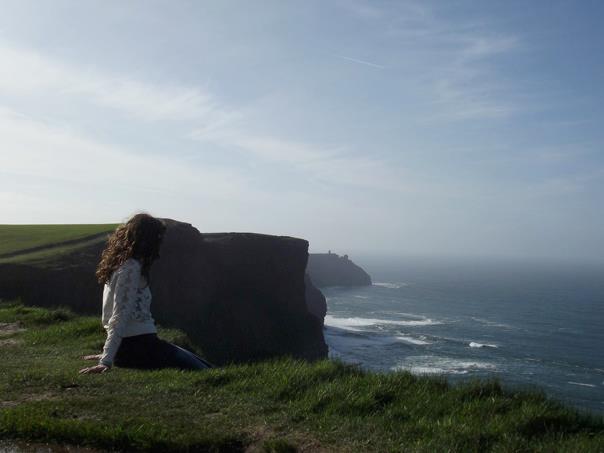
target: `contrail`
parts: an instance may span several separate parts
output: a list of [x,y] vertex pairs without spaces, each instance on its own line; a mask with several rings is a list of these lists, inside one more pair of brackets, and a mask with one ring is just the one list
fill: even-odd
[[337,57],[343,59],[347,60],[361,64],[367,65],[373,67],[380,69],[385,69],[385,66],[384,66],[366,61],[353,58],[341,55],[337,55]]

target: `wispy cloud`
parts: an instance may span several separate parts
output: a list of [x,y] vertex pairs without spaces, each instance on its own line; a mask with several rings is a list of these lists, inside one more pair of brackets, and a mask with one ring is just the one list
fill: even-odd
[[245,152],[262,162],[282,165],[289,170],[293,170],[304,174],[309,184],[344,185],[353,188],[367,188],[399,192],[410,192],[419,190],[417,185],[412,184],[410,176],[399,166],[394,165],[379,157],[355,155],[354,151],[343,145],[324,145],[299,141],[281,137],[259,135],[235,124],[225,124],[223,128],[213,130],[211,134],[204,130],[193,131],[191,138],[201,142],[217,144],[228,150]]
[[363,60],[345,56],[341,55],[337,55],[337,57],[346,60],[360,64],[380,69],[385,69],[386,67],[378,64]]
[[373,2],[367,2],[363,0],[338,0],[338,4],[358,16],[365,19],[371,19],[380,18],[384,15],[384,10]]
[[[401,170],[379,157],[361,157],[346,143],[324,144],[255,132],[249,121],[259,115],[252,107],[246,111],[228,108],[208,92],[198,87],[160,85],[117,74],[110,74],[60,62],[28,50],[17,49],[1,44],[0,57],[11,70],[0,73],[0,94],[20,93],[24,97],[40,98],[57,94],[64,103],[67,96],[79,101],[83,99],[98,106],[111,108],[137,119],[150,122],[171,121],[183,123],[189,130],[187,137],[196,141],[219,146],[227,151],[245,152],[253,159],[283,166],[305,175],[310,184],[325,184],[399,191],[415,190]],[[241,180],[239,175],[216,168],[191,169],[177,157],[144,157],[145,172],[136,172],[136,166],[141,164],[140,157],[126,148],[98,143],[81,137],[79,133],[61,128],[27,116],[20,117],[16,111],[0,111],[1,146],[22,157],[11,160],[4,170],[33,177],[48,173],[72,182],[95,181],[119,184],[134,184],[138,187],[155,188],[159,191],[184,191],[185,187],[201,189],[206,184],[218,193],[232,193],[234,189],[227,181]],[[107,163],[113,160],[122,162],[117,169],[111,170]],[[62,168],[54,168],[56,162],[64,162]],[[140,181],[140,187],[136,182],[141,174],[146,175]],[[168,179],[160,177],[159,173],[171,175]]]
[[0,171],[4,174],[22,177],[29,181],[52,179],[63,183],[92,185],[108,188],[115,195],[121,191],[172,194],[213,192],[220,198],[237,197],[249,190],[245,176],[226,168],[214,166],[192,167],[186,163],[170,157],[169,153],[142,157],[122,146],[103,144],[62,127],[37,120],[0,106],[0,140],[3,157]]
[[341,3],[342,7],[348,10],[371,25],[370,31],[377,36],[384,52],[391,48],[391,53],[399,55],[398,62],[405,60],[414,61],[412,66],[405,65],[405,84],[413,88],[415,95],[423,96],[429,106],[425,121],[456,121],[504,118],[525,109],[529,103],[519,94],[520,88],[503,79],[495,66],[495,57],[521,50],[523,46],[520,36],[498,31],[490,24],[461,19],[453,20],[442,14],[436,6],[432,7],[424,2],[412,1],[376,4],[372,2],[358,0],[349,4],[345,2]]
[[69,96],[86,100],[100,106],[108,107],[145,121],[218,121],[228,112],[218,109],[215,102],[207,91],[197,87],[160,84],[154,84],[127,76],[105,72],[94,67],[85,67],[68,64],[27,49],[22,49],[0,42],[0,59],[3,63],[3,69],[0,73],[0,94],[38,97]]

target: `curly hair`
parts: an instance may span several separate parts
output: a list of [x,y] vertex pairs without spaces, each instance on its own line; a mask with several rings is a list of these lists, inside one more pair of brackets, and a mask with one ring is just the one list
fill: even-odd
[[166,227],[163,221],[145,213],[135,215],[124,224],[120,225],[109,237],[105,248],[102,253],[100,262],[97,267],[96,274],[99,283],[104,284],[108,283],[113,273],[129,258],[138,259],[142,265],[142,274],[148,279],[151,265],[154,260],[159,257],[159,250]]

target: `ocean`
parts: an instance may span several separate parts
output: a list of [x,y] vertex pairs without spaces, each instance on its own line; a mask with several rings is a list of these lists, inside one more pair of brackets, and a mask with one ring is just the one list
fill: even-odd
[[368,369],[383,371],[407,370],[417,375],[444,375],[452,382],[475,378],[497,378],[508,388],[541,389],[549,396],[573,406],[604,415],[604,266],[523,263],[483,260],[390,259],[370,257],[351,258],[370,274],[374,283],[369,287],[347,288],[334,287],[322,288],[328,308],[325,324],[325,337],[332,356]]

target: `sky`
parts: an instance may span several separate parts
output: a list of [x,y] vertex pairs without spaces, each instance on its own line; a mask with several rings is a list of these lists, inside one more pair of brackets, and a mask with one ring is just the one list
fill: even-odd
[[63,1],[0,0],[0,223],[117,223],[140,211],[191,223],[202,232],[241,231],[300,237],[309,240],[311,252],[362,254],[535,258],[562,260],[604,260],[604,34],[604,4],[599,1],[371,1],[355,0],[255,1]]

